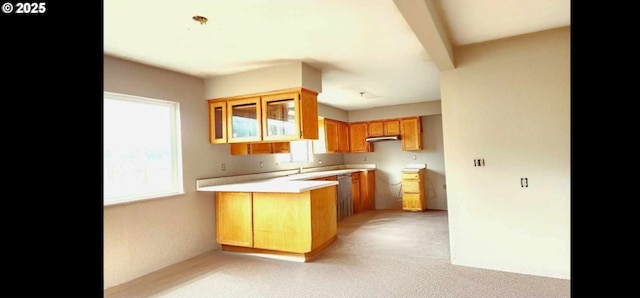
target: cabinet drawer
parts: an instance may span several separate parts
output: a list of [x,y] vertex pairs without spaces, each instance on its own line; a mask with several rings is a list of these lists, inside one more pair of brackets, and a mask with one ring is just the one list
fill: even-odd
[[420,193],[421,191],[421,182],[418,180],[403,180],[402,183],[402,192],[405,193]]
[[416,173],[403,172],[402,174],[402,178],[403,180],[408,179],[419,179],[419,173],[416,172]]

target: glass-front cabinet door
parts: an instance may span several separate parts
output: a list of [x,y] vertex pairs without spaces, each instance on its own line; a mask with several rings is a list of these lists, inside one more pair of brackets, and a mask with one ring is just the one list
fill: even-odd
[[226,101],[209,101],[210,133],[210,143],[213,144],[226,143],[227,139],[226,110]]
[[247,98],[228,100],[227,105],[228,142],[231,143],[244,142],[261,141],[260,117],[260,97],[250,97],[252,98]]
[[300,117],[299,98],[299,93],[294,92],[264,96],[262,98],[262,126],[263,140],[292,140],[300,138],[300,126],[299,121]]

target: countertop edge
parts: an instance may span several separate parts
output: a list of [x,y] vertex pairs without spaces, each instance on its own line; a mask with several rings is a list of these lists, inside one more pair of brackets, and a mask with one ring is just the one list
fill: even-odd
[[259,192],[282,193],[299,193],[321,188],[338,185],[338,181],[299,181],[284,181],[275,185],[268,181],[261,181],[210,186],[201,187],[197,189],[198,191],[221,192]]
[[376,170],[376,164],[346,164],[348,165],[331,166],[316,168],[307,168],[301,174],[296,170],[290,170],[241,175],[196,179],[196,191],[207,191],[209,190],[202,190],[207,187],[246,183],[257,183],[267,181],[286,181],[312,179],[350,173],[360,171],[362,172]]

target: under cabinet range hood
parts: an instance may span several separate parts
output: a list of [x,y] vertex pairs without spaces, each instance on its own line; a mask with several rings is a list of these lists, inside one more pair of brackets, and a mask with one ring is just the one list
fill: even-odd
[[400,135],[390,135],[388,136],[382,136],[372,137],[368,137],[364,140],[367,142],[372,142],[389,141],[393,141],[400,140]]

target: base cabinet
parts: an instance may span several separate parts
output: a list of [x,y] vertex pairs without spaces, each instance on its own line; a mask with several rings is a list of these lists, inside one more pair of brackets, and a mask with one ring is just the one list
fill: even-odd
[[337,186],[330,186],[299,193],[241,192],[216,192],[216,220],[217,242],[222,245],[223,251],[262,253],[302,257],[308,260],[312,258],[337,239]]
[[364,212],[375,209],[375,170],[368,170],[366,171],[361,171],[352,173],[352,189],[353,211],[354,214]]
[[375,191],[376,187],[375,182],[375,176],[376,170],[368,170],[360,172],[360,187],[361,189],[360,194],[362,205],[361,210],[363,211],[376,210],[375,203]]
[[426,202],[426,196],[424,184],[424,169],[420,169],[416,171],[406,172],[402,172],[402,202],[403,210],[412,211],[423,211],[427,209]]

